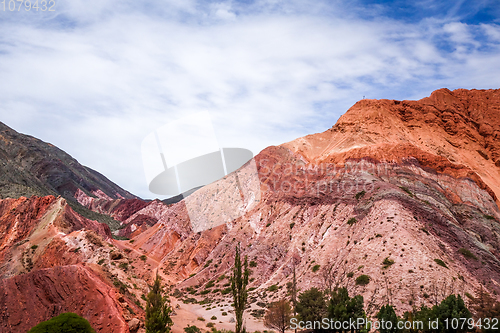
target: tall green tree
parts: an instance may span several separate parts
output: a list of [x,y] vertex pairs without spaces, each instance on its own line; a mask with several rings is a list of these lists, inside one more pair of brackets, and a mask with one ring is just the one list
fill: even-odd
[[328,318],[338,321],[342,322],[352,320],[357,321],[358,318],[366,318],[364,307],[363,297],[361,295],[357,295],[353,297],[349,297],[348,292],[346,288],[339,288],[331,293],[331,297],[328,303]]
[[[455,318],[460,321],[461,318],[465,318],[467,319],[472,317],[470,312],[465,305],[463,300],[460,295],[450,295],[445,299],[438,305],[433,307],[432,310],[435,316],[439,321],[439,327],[438,332],[449,333],[456,332],[460,333],[469,331],[468,327],[453,329],[451,325],[451,321]],[[446,329],[445,320],[448,319],[448,329]]]
[[147,296],[146,313],[145,324],[147,333],[166,333],[170,332],[170,328],[173,324],[173,323],[170,317],[172,310],[169,303],[168,297],[164,296],[163,288],[161,284],[161,279],[157,272],[153,286]]
[[[465,324],[462,329],[462,322],[461,318],[467,319],[472,317],[463,300],[460,295],[450,295],[439,304],[429,308],[423,305],[421,307],[418,311],[405,312],[403,319],[405,321],[419,321],[423,323],[423,329],[419,329],[418,332],[427,333],[461,333],[473,331],[475,330],[470,330],[467,324]],[[458,329],[453,329],[452,320],[457,318],[459,326]],[[404,332],[413,333],[417,332],[417,330],[413,328],[411,329],[405,329]],[[434,323],[437,319],[437,327],[430,327],[428,323]]]
[[312,288],[305,291],[299,295],[298,300],[296,307],[296,310],[299,315],[300,320],[305,321],[321,321],[325,316],[327,312],[327,308],[324,293],[316,288]]
[[233,296],[235,317],[236,321],[235,333],[244,333],[245,329],[243,326],[243,316],[245,308],[247,304],[248,293],[247,288],[249,277],[250,272],[248,268],[248,261],[246,255],[245,257],[243,267],[242,265],[240,255],[240,245],[238,244],[236,248],[235,259],[233,270],[233,273],[231,277],[231,288]]
[[380,333],[395,333],[400,331],[397,326],[399,319],[396,314],[394,309],[392,305],[387,304],[387,305],[382,306],[380,310],[377,314],[376,316],[379,322],[391,322],[391,328],[388,327],[388,325],[384,325],[384,327],[379,329]]

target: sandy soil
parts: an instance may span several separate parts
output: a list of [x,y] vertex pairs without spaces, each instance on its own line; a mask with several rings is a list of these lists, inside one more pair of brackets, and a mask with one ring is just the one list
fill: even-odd
[[[204,309],[200,304],[185,304],[172,298],[172,306],[175,310],[176,315],[172,317],[174,324],[172,328],[172,333],[184,333],[184,328],[188,326],[194,325],[203,330],[209,331],[211,328],[206,327],[207,323],[212,322],[218,330],[223,329],[235,331],[235,322],[231,323],[230,320],[235,316],[228,311],[232,311],[232,307],[226,305],[222,307],[218,306],[209,310]],[[248,332],[261,331],[270,330],[264,326],[262,319],[258,320],[251,316],[247,310],[245,313],[245,325]],[[226,316],[220,315],[225,311],[229,314]],[[203,317],[205,321],[198,320],[198,317]],[[218,317],[216,320],[211,320],[212,316]],[[178,305],[181,308],[177,308]]]

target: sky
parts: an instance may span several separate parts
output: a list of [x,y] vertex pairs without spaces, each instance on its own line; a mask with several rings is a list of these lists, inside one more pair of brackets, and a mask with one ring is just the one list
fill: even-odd
[[302,136],[327,130],[351,106],[362,98],[419,99],[440,88],[500,89],[500,2],[496,0],[455,1],[285,0],[199,1],[195,0],[139,1],[117,0],[51,0],[46,4],[52,11],[17,6],[11,11],[13,0],[0,5],[0,121],[21,133],[29,134],[59,147],[85,165],[98,171],[125,189],[143,198],[156,198],[148,189],[141,152],[141,143],[155,129],[201,111],[209,113],[219,147],[247,148],[256,154],[265,147],[280,144]]

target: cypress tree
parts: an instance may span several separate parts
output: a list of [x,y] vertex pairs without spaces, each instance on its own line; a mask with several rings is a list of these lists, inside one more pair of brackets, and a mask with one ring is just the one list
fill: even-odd
[[386,324],[383,329],[382,326],[379,330],[380,333],[395,333],[400,331],[397,326],[398,324],[399,319],[396,314],[394,308],[390,305],[389,304],[382,306],[382,307],[376,316],[379,321],[381,322],[382,320],[387,323],[387,322],[391,322],[391,328]]
[[246,256],[242,267],[240,255],[240,244],[236,248],[234,268],[233,269],[233,273],[231,277],[231,287],[233,296],[234,304],[234,308],[236,323],[235,333],[244,333],[245,329],[243,326],[243,315],[247,302],[248,295],[247,288],[249,276],[249,272],[247,258]]
[[157,271],[155,280],[150,292],[147,294],[146,315],[145,324],[147,333],[166,333],[170,332],[170,327],[173,323],[170,317],[172,310],[169,305],[168,298],[163,296],[163,288],[161,285],[161,279]]

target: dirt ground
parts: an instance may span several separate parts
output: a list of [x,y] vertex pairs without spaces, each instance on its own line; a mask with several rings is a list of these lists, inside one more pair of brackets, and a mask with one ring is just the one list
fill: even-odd
[[[209,310],[204,309],[200,304],[185,304],[175,299],[171,299],[173,308],[176,314],[172,317],[174,324],[172,327],[172,333],[184,333],[184,328],[188,326],[194,325],[203,330],[210,331],[210,328],[206,327],[207,323],[214,323],[217,330],[224,329],[234,331],[235,329],[235,322],[231,323],[230,320],[235,316],[228,311],[232,311],[232,307],[226,305],[222,307],[218,306]],[[248,309],[244,315],[246,330],[249,332],[259,331],[270,330],[264,326],[262,319],[256,319],[249,314]],[[222,316],[222,312],[227,312],[227,316]],[[211,320],[212,316],[218,317],[216,320]],[[206,319],[205,321],[199,320],[198,317]],[[181,308],[177,308],[178,305]]]

